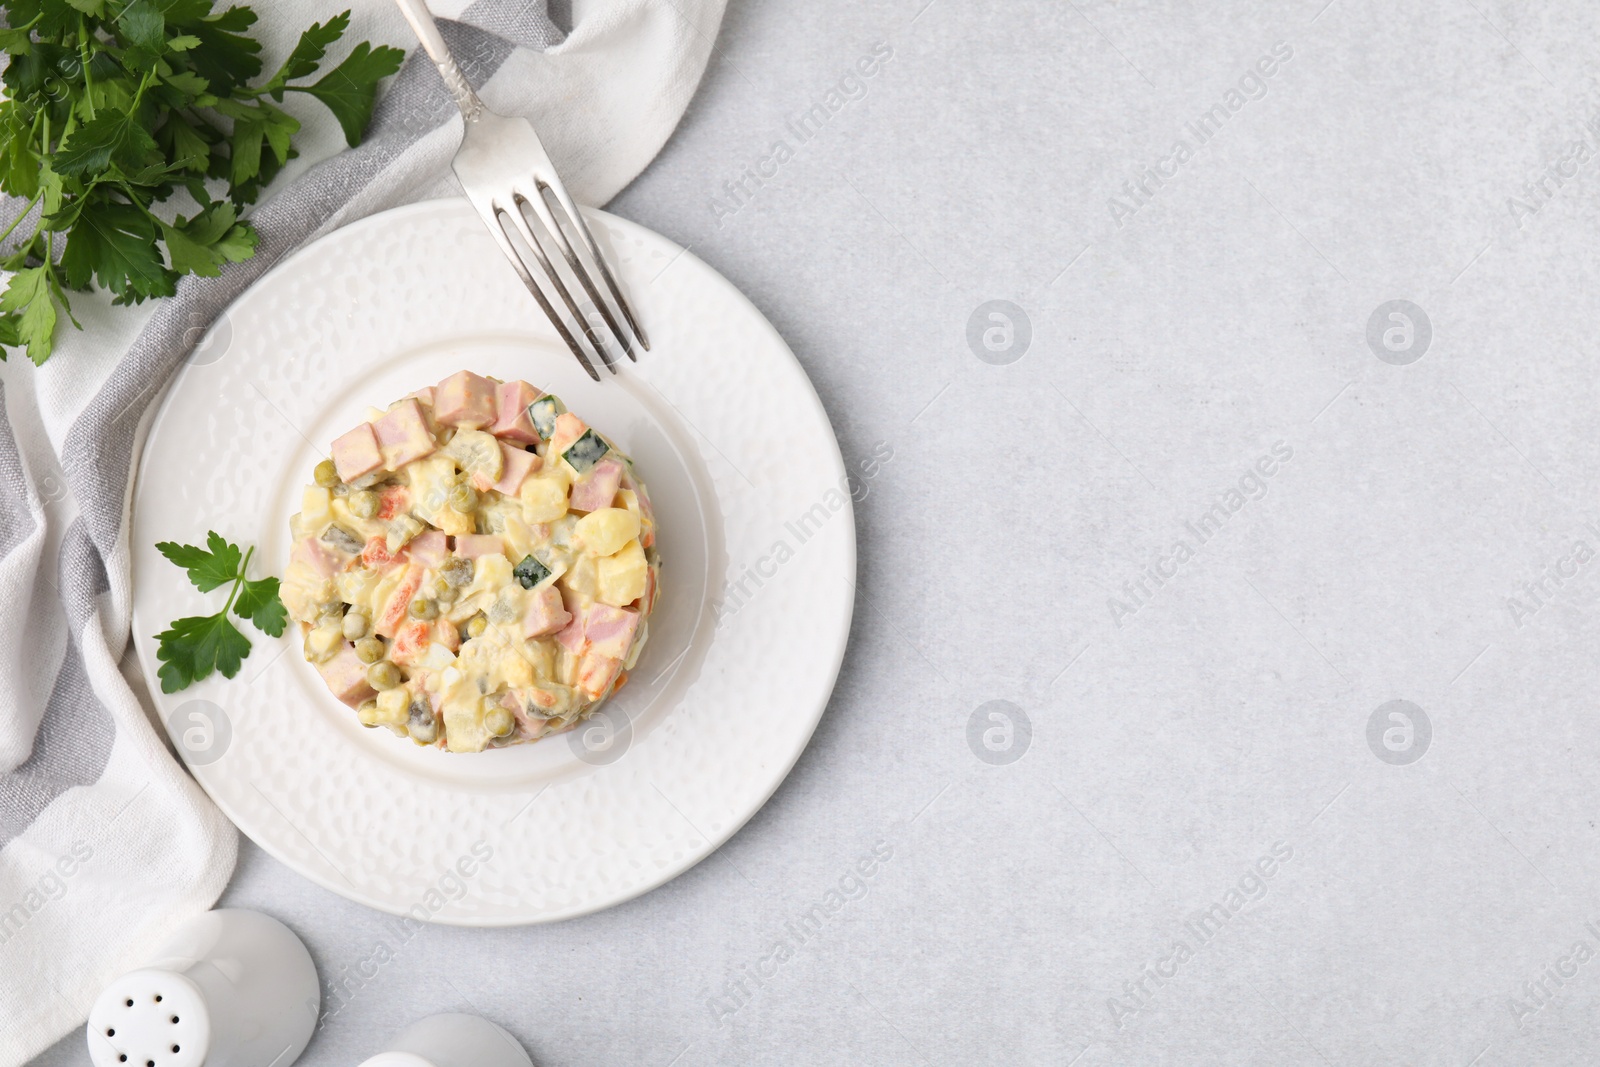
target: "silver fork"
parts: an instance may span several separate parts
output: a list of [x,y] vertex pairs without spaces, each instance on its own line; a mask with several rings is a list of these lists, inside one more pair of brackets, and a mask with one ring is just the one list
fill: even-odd
[[[526,217],[524,207],[533,210],[545,239],[556,244],[564,261],[630,360],[637,361],[632,338],[647,352],[650,347],[578,207],[569,196],[537,134],[526,119],[498,114],[486,108],[450,53],[424,0],[395,0],[463,113],[465,134],[452,166],[468,197],[511,264],[567,346],[595,381],[601,380],[593,361],[545,290],[552,290],[610,372],[617,372],[610,352],[578,304]],[[628,328],[623,330],[545,195],[553,195],[571,229],[577,233]],[[532,253],[538,272],[537,278],[512,242],[506,220]]]

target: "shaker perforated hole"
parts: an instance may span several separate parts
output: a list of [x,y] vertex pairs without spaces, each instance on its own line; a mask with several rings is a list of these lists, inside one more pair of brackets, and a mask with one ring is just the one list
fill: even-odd
[[108,1028],[106,1031],[106,1036],[111,1037],[115,1035],[115,1028]]
[[171,1017],[171,1022],[176,1025],[179,1021],[179,1016],[175,1015]]
[[128,1007],[132,1007],[134,1003],[133,999],[130,998],[125,1001],[125,1005]]
[[156,994],[153,1000],[157,1003],[161,1003],[163,998],[160,994]]

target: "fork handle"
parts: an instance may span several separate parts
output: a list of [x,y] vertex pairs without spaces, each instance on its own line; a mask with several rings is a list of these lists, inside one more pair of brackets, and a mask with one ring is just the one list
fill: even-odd
[[437,26],[425,0],[394,0],[401,12],[411,26],[423,47],[434,63],[446,87],[461,110],[464,119],[468,124],[477,122],[485,107],[455,60]]

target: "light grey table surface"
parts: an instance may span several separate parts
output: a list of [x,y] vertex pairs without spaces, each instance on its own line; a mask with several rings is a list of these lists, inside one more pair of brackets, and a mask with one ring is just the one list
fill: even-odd
[[[1596,367],[1600,7],[1568,2],[1299,0],[1272,4],[734,0],[701,93],[664,154],[612,207],[688,246],[746,291],[790,342],[825,402],[848,462],[893,450],[857,508],[861,579],[851,646],[831,704],[809,749],[768,806],[720,851],[663,888],[598,916],[497,932],[433,928],[403,940],[385,918],[312,885],[247,843],[223,904],[267,910],[304,936],[326,981],[348,989],[300,1062],[353,1066],[411,1020],[437,1010],[480,1010],[513,1030],[540,1064],[1440,1064],[1589,1064],[1600,1027],[1600,764],[1600,503],[1600,376]],[[85,1062],[75,1033],[37,1063]],[[802,944],[789,931],[819,902],[826,920]],[[818,102],[825,108],[804,137],[790,124]]]

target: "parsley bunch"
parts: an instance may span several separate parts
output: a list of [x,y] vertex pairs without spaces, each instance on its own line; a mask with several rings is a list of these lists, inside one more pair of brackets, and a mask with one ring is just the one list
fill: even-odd
[[[371,115],[378,81],[398,70],[404,52],[360,42],[339,65],[305,85],[349,25],[349,11],[306,29],[282,66],[259,85],[261,44],[246,33],[258,16],[246,5],[213,12],[213,0],[0,0],[0,46],[9,56],[0,108],[0,190],[43,208],[33,231],[0,266],[14,273],[0,298],[0,345],[23,346],[36,365],[48,359],[60,311],[71,319],[67,290],[87,290],[92,280],[113,294],[116,305],[172,294],[182,275],[217,276],[223,263],[253,256],[258,234],[238,214],[296,153],[291,141],[301,123],[276,105],[290,92],[308,93],[330,108],[351,146],[358,144]],[[193,214],[166,217],[151,210],[181,188],[193,199]]]
[[283,636],[288,616],[279,596],[279,580],[274,576],[250,582],[246,576],[254,548],[244,553],[214,532],[208,532],[207,549],[167,542],[155,545],[166,559],[186,570],[192,583],[203,593],[232,582],[227,602],[216,615],[178,619],[158,636],[157,658],[163,665],[158,671],[164,693],[175,693],[219,670],[225,678],[233,679],[250,651],[250,642],[229,618],[230,609],[240,617],[249,619],[256,627],[273,638]]

